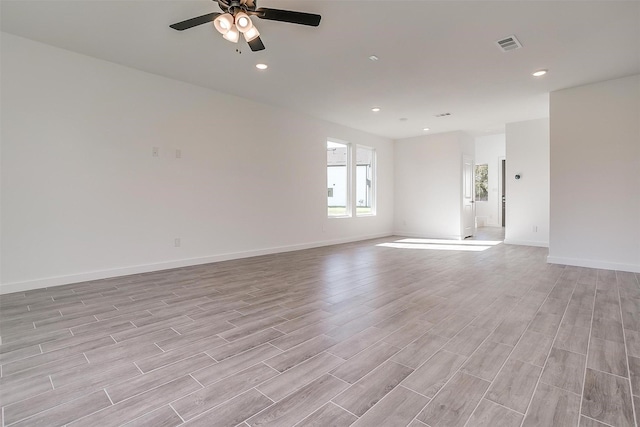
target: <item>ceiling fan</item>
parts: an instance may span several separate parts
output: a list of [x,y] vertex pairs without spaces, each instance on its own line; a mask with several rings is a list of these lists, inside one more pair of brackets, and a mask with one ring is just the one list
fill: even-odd
[[252,22],[250,16],[256,16],[262,19],[285,22],[310,26],[319,26],[321,15],[294,11],[266,8],[257,8],[257,0],[216,0],[223,13],[216,12],[196,17],[170,25],[173,29],[181,31],[213,21],[215,27],[223,36],[227,40],[237,44],[241,32],[253,52],[266,49],[260,38],[260,34]]

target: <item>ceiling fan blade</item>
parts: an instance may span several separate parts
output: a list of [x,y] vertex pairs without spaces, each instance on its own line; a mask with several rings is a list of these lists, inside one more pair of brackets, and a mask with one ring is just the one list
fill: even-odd
[[211,22],[222,13],[212,13],[193,18],[180,22],[170,25],[170,27],[176,30],[181,31],[197,26]]
[[252,51],[257,52],[255,51],[260,51],[265,49],[265,47],[259,36],[254,39],[248,42],[248,44]]
[[264,19],[311,26],[318,26],[321,19],[320,15],[302,12],[267,8],[257,8],[253,14],[257,15],[259,18]]

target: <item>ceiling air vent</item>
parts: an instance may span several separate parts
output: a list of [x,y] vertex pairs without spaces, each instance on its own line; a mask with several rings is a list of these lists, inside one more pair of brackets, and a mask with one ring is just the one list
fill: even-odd
[[496,43],[500,49],[504,52],[506,52],[522,48],[522,44],[518,40],[515,35],[511,35],[503,39],[496,41]]
[[439,113],[441,114],[436,114],[435,117],[444,117],[451,116],[451,113]]

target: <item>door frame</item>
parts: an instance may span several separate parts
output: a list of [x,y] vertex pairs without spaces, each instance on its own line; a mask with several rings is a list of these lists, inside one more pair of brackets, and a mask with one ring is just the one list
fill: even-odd
[[[476,218],[475,195],[475,157],[464,154],[462,160],[462,167],[461,210],[461,239],[464,239],[468,237],[472,237],[476,235]],[[465,205],[465,188],[466,184],[465,179],[465,163],[469,163],[471,165],[470,176],[470,204],[472,212],[472,222],[471,226],[472,230],[470,236],[465,236],[465,211],[464,213]]]
[[[502,175],[506,174],[506,156],[499,156],[498,159],[498,224],[501,228],[503,223],[502,202],[502,195],[504,190],[505,197],[506,199],[506,188],[503,189],[503,181],[506,187],[506,177]],[[505,161],[505,169],[503,173],[502,162]],[[505,214],[506,212],[506,205],[505,207]],[[505,229],[506,227],[506,221],[505,223]]]

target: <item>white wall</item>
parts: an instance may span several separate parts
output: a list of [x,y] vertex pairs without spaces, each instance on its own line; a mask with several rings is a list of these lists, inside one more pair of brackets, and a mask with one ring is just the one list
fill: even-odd
[[501,167],[501,163],[500,158],[504,158],[506,154],[505,134],[495,134],[475,138],[475,165],[488,164],[488,201],[478,201],[476,198],[476,214],[478,225],[483,225],[497,227],[501,227],[500,217],[501,211],[501,202],[500,187],[499,183],[500,177],[499,171]]
[[551,141],[551,230],[548,262],[640,272],[640,75],[628,77],[552,92],[550,97]]
[[[506,206],[505,243],[512,244],[547,247],[549,243],[549,197],[550,192],[549,159],[549,119],[546,118],[520,122],[506,124]],[[521,179],[515,180],[515,174],[521,174]]]
[[462,155],[466,154],[473,158],[474,152],[473,139],[464,132],[452,132],[405,139],[395,141],[395,192],[395,213],[394,234],[406,236],[457,239],[461,238],[462,168]]
[[[0,293],[313,246],[391,234],[393,223],[393,143],[389,140],[285,110],[263,105],[55,48],[2,33],[2,115],[1,228],[2,232]],[[377,149],[377,217],[326,219],[326,139],[330,137]],[[152,147],[159,147],[159,158],[152,157]],[[173,247],[178,236],[183,246]],[[180,149],[182,158],[176,159],[175,150]]]

